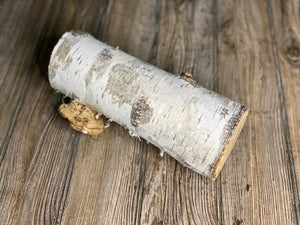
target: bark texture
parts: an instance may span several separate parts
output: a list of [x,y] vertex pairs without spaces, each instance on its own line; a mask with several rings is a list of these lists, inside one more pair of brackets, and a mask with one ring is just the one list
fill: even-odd
[[92,108],[128,129],[132,135],[142,137],[170,155],[184,165],[203,175],[216,178],[231,150],[244,123],[248,112],[245,106],[217,94],[202,87],[189,77],[171,74],[103,43],[95,39],[90,34],[79,32],[69,32],[64,34],[55,47],[51,56],[49,67],[49,79],[52,87],[70,97]]

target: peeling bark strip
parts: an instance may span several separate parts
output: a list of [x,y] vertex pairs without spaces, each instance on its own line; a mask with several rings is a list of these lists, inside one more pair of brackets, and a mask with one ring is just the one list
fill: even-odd
[[69,32],[64,34],[55,47],[51,56],[49,68],[49,79],[52,87],[70,97],[92,108],[128,129],[132,135],[142,137],[170,155],[184,165],[203,175],[216,178],[228,156],[244,124],[248,111],[244,106],[225,97],[219,95],[202,87],[190,78],[171,74],[103,43],[95,39],[88,34],[80,32]]

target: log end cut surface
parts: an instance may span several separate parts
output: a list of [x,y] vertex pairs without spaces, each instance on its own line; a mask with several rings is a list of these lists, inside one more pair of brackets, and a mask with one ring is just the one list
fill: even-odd
[[232,133],[232,135],[228,141],[227,142],[219,158],[216,163],[212,173],[212,179],[216,179],[225,163],[231,151],[234,146],[243,127],[246,121],[248,114],[249,110],[246,108],[245,108],[241,111],[238,122],[236,124]]

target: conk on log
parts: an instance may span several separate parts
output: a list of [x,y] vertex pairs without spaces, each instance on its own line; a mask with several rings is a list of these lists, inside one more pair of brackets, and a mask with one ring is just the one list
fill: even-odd
[[248,112],[246,107],[225,97],[219,95],[200,86],[188,76],[171,74],[99,41],[87,33],[71,31],[64,34],[55,47],[52,53],[49,66],[49,79],[52,87],[62,93],[88,106],[128,129],[131,134],[145,139],[170,155],[184,165],[201,174],[215,179],[219,173],[230,152],[233,147],[246,119]]

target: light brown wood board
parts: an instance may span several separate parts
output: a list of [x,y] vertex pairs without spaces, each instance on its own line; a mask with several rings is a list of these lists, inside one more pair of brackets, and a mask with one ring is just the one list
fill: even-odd
[[[300,1],[258,0],[249,1],[219,0],[182,1],[88,0],[43,1],[33,0],[1,0],[0,5],[0,204],[0,224],[224,224],[299,224],[300,216],[300,97]],[[47,77],[47,65],[52,48],[63,33],[72,29],[84,30],[107,43],[172,73],[191,72],[195,80],[206,87],[247,105],[250,111],[246,124],[232,152],[221,173],[215,182],[201,176],[182,166],[169,156],[160,157],[157,148],[130,136],[125,129],[114,123],[99,136],[93,137],[83,135],[73,130],[57,112],[62,96],[51,89]]]

